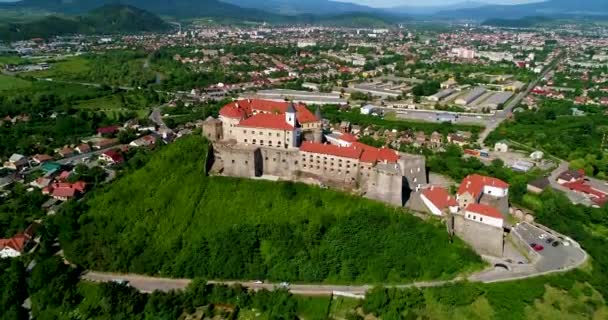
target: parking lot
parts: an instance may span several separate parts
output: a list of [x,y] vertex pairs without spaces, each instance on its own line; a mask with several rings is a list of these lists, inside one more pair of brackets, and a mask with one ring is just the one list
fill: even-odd
[[[536,269],[541,272],[547,271],[564,269],[578,264],[585,259],[586,254],[578,245],[567,238],[558,235],[552,234],[533,225],[522,221],[511,230],[518,234],[525,240],[528,245],[533,244],[541,245],[544,249],[536,251],[540,256],[540,258],[535,265]],[[554,247],[553,244],[556,240],[559,244]],[[554,239],[551,243],[547,243],[548,239]]]

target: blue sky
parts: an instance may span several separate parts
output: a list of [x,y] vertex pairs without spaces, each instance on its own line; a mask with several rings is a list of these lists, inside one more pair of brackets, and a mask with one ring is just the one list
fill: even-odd
[[[339,1],[346,2],[350,2],[376,7],[404,6],[430,6],[451,4],[458,3],[467,2],[468,0],[336,0]],[[491,4],[519,4],[523,3],[538,2],[542,0],[469,0],[475,2],[481,2]]]

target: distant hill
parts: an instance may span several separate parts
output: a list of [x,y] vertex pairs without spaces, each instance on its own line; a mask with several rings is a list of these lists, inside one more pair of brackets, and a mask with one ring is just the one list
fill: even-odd
[[[245,9],[234,5],[214,0],[119,0],[123,4],[132,6],[146,10],[159,15],[163,15],[186,18],[189,17],[227,17],[243,19],[258,20],[271,19],[275,16],[260,10]],[[11,8],[32,8],[68,14],[82,14],[99,7],[110,4],[115,4],[118,0],[24,0],[18,2],[1,4],[0,7]]]
[[561,16],[577,16],[608,15],[608,0],[550,0],[548,1],[535,3],[516,5],[491,5],[474,8],[441,11],[437,14],[439,17],[481,20],[492,18],[511,19],[522,18],[532,16],[546,16],[550,17]]
[[345,14],[333,15],[329,16],[301,15],[293,18],[296,23],[314,24],[319,25],[341,27],[353,27],[370,28],[387,27],[405,19],[384,14],[364,13],[347,13]]
[[277,14],[286,15],[299,15],[304,14],[327,15],[338,15],[347,13],[366,12],[378,12],[380,10],[369,7],[346,2],[340,2],[328,0],[307,0],[303,1],[285,0],[221,0],[221,1],[245,8],[254,8]]
[[82,16],[49,16],[41,19],[23,23],[14,23],[0,24],[0,39],[9,40],[13,41],[18,40],[34,38],[47,38],[60,35],[75,34],[103,34],[124,33],[147,32],[168,30],[170,27],[167,23],[157,16],[148,12],[131,6],[123,5],[107,5],[94,10],[87,14]]
[[482,25],[487,26],[501,27],[512,28],[527,28],[534,27],[556,21],[555,19],[547,17],[526,17],[518,19],[503,19],[495,18],[489,19],[483,22]]
[[424,5],[420,6],[403,5],[385,9],[386,12],[390,12],[394,14],[407,15],[431,15],[443,11],[478,8],[487,5],[486,3],[473,1],[465,1],[457,3],[445,5],[425,6]]

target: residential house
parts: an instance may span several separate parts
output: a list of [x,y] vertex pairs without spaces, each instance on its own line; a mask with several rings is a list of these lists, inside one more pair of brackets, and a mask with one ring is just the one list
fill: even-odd
[[0,239],[0,258],[12,258],[20,256],[24,251],[26,246],[27,240],[26,236],[23,234],[18,234],[13,237],[8,239]]
[[34,223],[27,227],[23,233],[17,233],[14,237],[7,239],[0,239],[0,258],[12,258],[17,257],[22,255],[29,244],[34,240],[34,236],[37,228],[38,228],[38,224]]
[[66,147],[56,150],[56,152],[60,157],[65,158],[73,156],[75,153],[74,149],[67,147]]
[[544,177],[543,177],[532,181],[527,184],[527,191],[531,193],[538,194],[542,193],[545,190],[550,186],[550,182],[548,178]]
[[449,143],[455,144],[461,147],[462,147],[468,144],[468,142],[466,138],[460,135],[455,133],[452,133],[448,135],[447,139]]
[[24,156],[20,154],[12,154],[10,158],[4,163],[4,167],[7,168],[14,170],[20,170],[26,166],[28,165],[28,159]]
[[151,135],[146,135],[131,142],[129,145],[135,147],[148,147],[152,146],[153,147],[156,143],[157,139],[155,136]]
[[424,146],[426,143],[426,136],[424,132],[422,131],[420,131],[415,134],[414,145],[414,146],[419,147]]
[[53,159],[50,155],[44,154],[38,154],[34,156],[33,155],[32,159],[36,164],[40,164],[53,160]]
[[86,187],[86,183],[82,181],[80,181],[73,183],[64,183],[66,182],[53,183],[49,188],[50,193],[52,197],[58,200],[63,201],[67,201],[75,198],[80,195],[85,193]]
[[580,169],[581,170],[568,170],[563,172],[558,176],[557,180],[558,184],[562,185],[567,183],[571,183],[581,181],[583,181],[585,177],[585,173],[584,170]]
[[116,139],[101,139],[93,143],[93,148],[99,150],[108,148],[118,144],[120,140]]
[[123,157],[118,151],[114,150],[108,150],[103,153],[100,157],[100,159],[106,162],[107,164],[111,165],[115,165],[120,164],[124,162],[124,158]]
[[48,187],[52,181],[52,179],[44,177],[40,177],[35,180],[31,182],[30,181],[30,186],[35,187],[41,189]]
[[429,147],[432,148],[437,148],[441,147],[442,143],[442,138],[443,138],[441,134],[437,132],[433,132],[430,137],[429,142]]
[[102,137],[103,136],[108,136],[116,134],[120,129],[120,126],[114,125],[116,126],[110,126],[98,128],[97,131],[98,136]]
[[507,142],[503,140],[498,142],[497,142],[494,147],[494,150],[497,152],[502,152],[504,153],[509,151],[509,146]]
[[79,145],[74,149],[80,154],[85,154],[91,152],[91,148],[88,143],[84,143]]

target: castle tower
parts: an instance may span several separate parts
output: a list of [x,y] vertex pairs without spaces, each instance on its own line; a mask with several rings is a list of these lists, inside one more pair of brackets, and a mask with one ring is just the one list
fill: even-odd
[[297,120],[296,119],[296,110],[294,105],[292,101],[291,103],[289,103],[288,107],[285,113],[285,121],[289,124],[295,128]]
[[319,126],[313,130],[313,141],[318,143],[322,143],[323,141],[323,134],[322,121],[322,117],[321,110],[319,106],[318,105],[315,111],[315,116],[319,123]]

